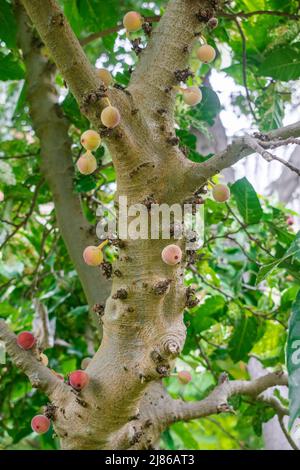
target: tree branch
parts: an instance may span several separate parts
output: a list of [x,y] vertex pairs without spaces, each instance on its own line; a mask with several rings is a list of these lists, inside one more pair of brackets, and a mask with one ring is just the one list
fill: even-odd
[[233,395],[246,395],[254,397],[258,397],[262,392],[271,387],[279,385],[288,385],[288,380],[286,375],[281,373],[270,373],[266,375],[250,381],[230,381],[226,378],[204,399],[198,402],[178,402],[177,409],[177,420],[181,420],[186,421],[207,416],[225,411],[226,412],[231,411],[228,401]]
[[28,154],[18,155],[4,156],[0,156],[0,161],[3,160],[17,159],[30,158],[35,158],[39,155],[34,153],[30,153]]
[[[266,10],[256,10],[258,11],[246,12],[229,13],[225,12],[218,12],[218,16],[229,19],[234,19],[238,17],[243,18],[249,18],[253,16],[262,15],[269,15],[274,16],[285,17],[289,19],[300,20],[300,15],[287,13],[286,12]],[[84,46],[95,40],[102,38],[114,33],[118,32],[124,28],[122,24],[118,24],[110,28],[93,33],[80,40],[81,45]],[[155,16],[147,17],[144,18],[146,22],[159,22],[161,17],[159,14]]]
[[266,15],[284,17],[291,19],[299,20],[300,19],[300,15],[284,12],[280,11],[266,10],[254,10],[256,11],[244,12],[242,11],[234,13],[229,13],[223,12],[219,15],[226,18],[233,19],[237,17],[244,18],[249,18],[253,16],[260,15]]
[[[191,193],[197,189],[202,185],[210,178],[224,169],[229,167],[253,153],[253,145],[250,146],[249,141],[249,137],[247,134],[246,136],[237,138],[222,152],[215,155],[204,162],[199,164],[198,163],[188,162],[186,165],[186,171],[184,187],[184,192]],[[264,143],[264,147],[268,147],[268,142],[270,142],[270,146],[274,144],[273,140],[278,141],[278,146],[286,144],[284,140],[300,136],[300,121],[299,121],[291,125],[271,131],[268,133],[263,135],[255,136],[257,138],[263,137]]]
[[71,141],[68,135],[69,123],[62,113],[58,105],[58,96],[55,86],[55,75],[56,69],[42,56],[34,38],[30,21],[21,5],[17,10],[18,30],[18,39],[22,49],[27,72],[28,98],[33,126],[41,144],[41,169],[50,187],[53,197],[59,228],[82,285],[90,307],[97,303],[105,302],[109,292],[110,284],[104,277],[99,269],[92,269],[84,263],[82,255],[85,246],[95,244],[97,236],[92,234],[91,229],[83,214],[79,195],[75,193],[73,187],[74,169],[71,148]]
[[34,353],[34,350],[25,351],[18,346],[16,340],[16,335],[10,330],[5,321],[0,319],[0,339],[4,342],[7,351],[16,366],[27,375],[33,387],[41,389],[49,396],[53,395],[58,390],[67,389],[67,386],[59,379],[46,367],[42,363]]
[[[139,405],[140,416],[138,421],[133,421],[137,431],[142,430],[140,437],[129,449],[149,449],[158,438],[165,429],[172,424],[179,421],[187,421],[199,418],[205,417],[223,412],[232,412],[233,410],[228,403],[229,398],[235,395],[247,395],[262,401],[265,397],[260,394],[269,388],[278,385],[286,385],[288,380],[286,375],[279,373],[269,373],[258,379],[249,381],[229,381],[226,374],[221,374],[219,381],[219,385],[203,400],[196,402],[186,402],[185,401],[172,399],[160,381],[149,384]],[[263,400],[278,411],[286,416],[286,410],[275,397],[268,398],[268,401]],[[128,427],[123,429],[122,437],[126,438],[126,431],[129,438]]]
[[[299,176],[300,176],[300,169],[292,165],[287,161],[271,153],[267,150],[266,149],[266,145],[262,146],[262,142],[257,141],[254,137],[250,136],[245,136],[245,140],[249,145],[256,153],[260,155],[269,163],[274,160],[278,161],[279,162],[285,166],[290,170],[294,172]],[[279,141],[280,145],[285,145],[280,141]]]
[[280,426],[281,429],[286,439],[290,445],[293,450],[299,450],[299,449],[294,440],[291,436],[289,432],[287,430],[284,421],[284,415],[280,414],[282,415],[278,415],[278,419]]
[[[101,109],[107,106],[107,101],[97,95],[99,89],[103,84],[96,74],[95,68],[91,65],[60,7],[55,0],[21,0],[32,22],[37,29],[41,38],[47,47],[50,53],[52,58],[63,76],[84,113],[95,126],[99,126]],[[127,101],[121,92],[115,89],[107,90],[108,98],[114,102],[115,97],[118,97],[118,104],[119,110]]]
[[[121,23],[110,28],[93,33],[80,40],[80,45],[84,46],[95,40],[102,38],[106,36],[117,32],[123,29],[124,29],[123,23]],[[151,23],[153,22],[157,22],[162,18],[158,15],[156,16],[144,17],[145,22]]]
[[171,87],[178,84],[175,75],[175,71],[183,69],[187,66],[189,56],[197,34],[202,32],[206,23],[203,21],[199,21],[199,13],[200,9],[212,11],[211,2],[207,0],[200,2],[193,0],[170,0],[167,5],[165,12],[157,26],[152,32],[147,47],[141,52],[139,62],[131,78],[130,87],[136,94],[142,105],[148,103],[145,107],[149,109],[153,109],[153,102],[159,102],[161,107],[171,111],[175,101],[175,92],[171,91]]

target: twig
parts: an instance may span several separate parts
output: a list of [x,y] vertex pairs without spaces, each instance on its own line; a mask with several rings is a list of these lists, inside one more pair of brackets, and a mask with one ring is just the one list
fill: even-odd
[[[250,381],[238,380],[230,381],[225,377],[213,391],[204,399],[196,402],[178,402],[177,409],[178,419],[186,421],[203,417],[222,412],[232,412],[232,409],[228,403],[229,398],[235,395],[247,395],[256,399],[260,394],[269,388],[279,385],[288,385],[288,380],[287,375],[283,374],[281,373],[271,373]],[[172,415],[173,420],[174,423],[174,418]]]
[[237,245],[238,245],[241,250],[245,256],[250,262],[255,263],[258,267],[262,266],[262,264],[257,261],[249,256],[249,255],[245,249],[242,245],[242,244],[238,242],[235,238],[228,236],[225,237],[225,238],[231,241]]
[[288,168],[299,176],[300,176],[300,169],[299,169],[292,165],[287,161],[286,161],[275,155],[272,155],[273,160],[275,160],[279,162]]
[[287,430],[284,423],[284,416],[279,414],[278,415],[278,420],[282,431],[285,436],[285,437],[292,448],[294,450],[300,450],[291,436]]
[[191,266],[190,264],[189,268],[192,272],[198,276],[201,281],[209,287],[219,292],[220,293],[229,300],[235,300],[235,298],[229,294],[228,294],[221,289],[217,287],[205,280],[205,279],[192,264]]
[[279,147],[292,144],[296,145],[300,145],[300,139],[292,137],[286,139],[270,140],[265,141],[258,139],[257,139],[262,147],[274,149]]
[[35,189],[30,207],[30,208],[24,219],[17,225],[16,224],[15,230],[12,231],[6,238],[2,244],[1,243],[0,250],[5,246],[5,245],[20,229],[26,225],[28,221],[34,210],[40,187],[41,187],[44,182],[44,179],[41,179],[37,185]]
[[281,417],[288,416],[289,412],[288,408],[284,407],[278,399],[274,396],[273,395],[269,396],[263,394],[257,397],[257,401],[259,401],[265,403],[275,409],[276,412],[278,416],[283,416]]
[[244,138],[246,144],[255,152],[259,154],[268,162],[272,161],[273,158],[271,154],[261,146],[255,138],[247,134],[246,134]]
[[243,445],[237,438],[230,433],[223,427],[221,423],[220,423],[216,420],[210,417],[203,418],[212,423],[220,429],[223,433],[237,444],[242,450],[246,450],[248,447]]
[[221,12],[220,16],[225,18],[234,19],[237,17],[244,18],[249,18],[256,15],[267,15],[285,17],[291,19],[299,20],[300,19],[300,15],[279,11],[265,10],[258,10],[250,12],[245,12],[241,11],[236,13],[231,13]]
[[247,99],[250,111],[255,121],[256,122],[257,122],[257,118],[253,107],[247,81],[247,52],[246,37],[242,28],[237,18],[234,18],[234,22],[236,23],[238,29],[241,36],[242,42],[242,67],[243,81]]
[[251,235],[247,229],[247,227],[239,218],[234,212],[231,208],[227,202],[226,205],[232,215],[235,219],[240,225],[247,235],[250,240],[252,241],[265,252],[270,256],[274,258],[274,256],[270,253],[271,252],[267,249],[262,245],[261,245],[260,241]]
[[30,153],[28,154],[19,155],[11,156],[2,156],[0,157],[0,161],[2,160],[19,159],[29,158],[38,156],[38,154]]
[[[106,30],[102,30],[91,34],[85,38],[81,39],[80,42],[81,45],[84,46],[97,39],[102,38],[110,34],[112,34],[118,32],[124,28],[123,24],[119,24],[115,26],[107,29]],[[154,22],[159,22],[161,16],[157,15],[156,16],[152,16],[144,18],[146,23],[147,22],[151,23]]]
[[[253,137],[249,135],[246,135],[244,139],[248,146],[252,148],[252,150],[253,150],[260,155],[269,163],[274,160],[278,161],[279,162],[294,172],[299,176],[300,176],[300,169],[299,169],[292,165],[287,161],[273,154],[272,154],[261,145],[261,141],[259,142]],[[266,144],[269,145],[269,143]]]
[[242,229],[240,226],[238,229],[233,231],[229,231],[222,235],[216,235],[212,236],[208,239],[205,241],[204,246],[215,240],[220,239],[226,238],[232,235],[239,233]]
[[[237,17],[244,18],[248,18],[257,15],[268,15],[279,16],[297,20],[300,19],[300,15],[295,14],[291,14],[284,12],[279,11],[261,10],[256,10],[258,11],[246,12],[228,13],[224,12],[220,12],[217,16],[229,19],[236,19]],[[110,28],[93,33],[86,37],[81,39],[80,42],[82,46],[85,46],[93,41],[104,37],[117,32],[118,32],[125,27],[121,24],[117,24],[117,25]],[[144,21],[152,23],[160,21],[161,17],[160,15],[155,15],[157,16],[146,17]]]
[[53,226],[49,228],[48,229],[45,225],[43,232],[40,248],[40,251],[38,261],[34,271],[32,274],[33,275],[33,279],[30,291],[32,296],[34,296],[38,286],[39,275],[39,270],[42,263],[44,259],[44,249],[47,239],[48,235],[53,231],[55,227]]
[[211,363],[210,360],[204,351],[202,346],[201,343],[201,339],[199,339],[197,343],[198,347],[199,347],[200,355],[203,359],[207,367],[207,368],[211,373],[216,380],[217,380],[217,376],[215,371],[214,371]]
[[17,227],[18,225],[5,219],[0,218],[0,222],[14,227]]

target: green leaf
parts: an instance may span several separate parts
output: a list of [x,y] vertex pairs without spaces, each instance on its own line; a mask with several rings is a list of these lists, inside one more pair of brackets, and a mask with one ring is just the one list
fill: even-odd
[[[206,316],[202,317],[199,315],[192,315],[188,317],[190,320],[190,324],[191,328],[195,334],[197,334],[201,332],[209,329],[212,325],[216,323],[214,319],[211,317]],[[188,344],[184,345],[188,348]]]
[[281,243],[287,244],[289,245],[294,241],[295,237],[294,233],[289,232],[286,228],[279,227],[279,226],[272,222],[268,221],[268,225],[270,229],[271,234],[275,234],[278,239]]
[[16,23],[12,8],[12,5],[5,0],[0,0],[0,26],[1,24],[0,33],[0,39],[4,41],[8,48],[16,48]]
[[24,107],[26,102],[27,96],[27,84],[25,80],[20,91],[18,99],[16,103],[13,115],[14,120],[23,110],[24,112]]
[[258,70],[258,74],[263,76],[271,77],[278,80],[285,81],[295,80],[300,77],[300,51],[294,48],[290,47],[286,47],[274,50],[266,54],[264,61],[260,66]]
[[266,279],[267,275],[271,274],[272,271],[280,264],[281,260],[282,259],[278,260],[276,258],[276,260],[270,263],[264,265],[260,267],[257,277],[256,281],[256,285],[257,285]]
[[287,347],[287,367],[289,375],[289,389],[290,411],[289,429],[291,429],[296,419],[300,414],[300,396],[299,392],[300,382],[300,292],[299,292],[292,308],[292,314],[289,323],[289,331]]
[[75,126],[80,128],[82,130],[88,129],[89,125],[88,121],[81,113],[78,105],[77,102],[74,97],[71,93],[68,93],[62,104],[62,108],[64,112],[64,113],[67,117]]
[[175,444],[169,429],[167,429],[162,433],[161,438],[162,440],[165,444],[167,449],[175,450],[176,448]]
[[209,125],[213,125],[216,117],[219,113],[221,109],[221,104],[218,96],[216,92],[209,87],[201,87],[202,95],[202,101],[195,107],[191,108],[189,114],[195,119],[199,121],[203,121],[208,123]]
[[287,256],[292,256],[294,260],[300,261],[300,230],[296,235],[296,236],[293,242],[290,246],[287,252]]
[[214,316],[212,317],[219,318],[224,313],[225,301],[224,297],[220,295],[215,295],[217,296],[208,297],[203,304],[200,305],[196,310],[195,314],[200,317],[202,318],[205,316]]
[[180,142],[183,146],[184,145],[190,149],[195,150],[196,150],[197,144],[197,139],[196,135],[192,134],[188,131],[183,129],[176,129],[176,135],[180,138]]
[[79,316],[84,315],[88,313],[88,306],[84,305],[82,306],[80,306],[76,307],[69,312],[70,315],[73,316]]
[[[273,261],[260,267],[257,277],[256,282],[257,285],[265,279],[266,279],[267,275],[271,274],[275,268],[279,266],[280,264],[284,262],[289,258],[295,259],[296,261],[300,261],[300,232],[298,232],[295,239],[289,248],[284,256]],[[284,266],[287,268],[289,266]]]
[[281,299],[280,307],[282,310],[286,310],[290,308],[292,303],[294,302],[299,291],[300,287],[300,286],[296,285],[293,285],[285,290],[282,294]]
[[80,193],[83,192],[88,192],[95,188],[97,184],[96,185],[96,181],[93,176],[87,175],[89,176],[86,176],[80,177],[76,183],[75,188],[76,192]]
[[119,84],[123,85],[127,87],[129,83],[130,79],[130,75],[131,76],[129,72],[124,70],[122,73],[118,72],[115,77],[116,82]]
[[255,103],[259,113],[260,119],[260,130],[266,132],[283,126],[282,122],[284,115],[284,103],[281,94],[277,93],[276,88],[275,90],[275,84],[270,87],[262,94],[258,98]]
[[24,78],[25,76],[24,66],[17,59],[14,54],[10,53],[5,55],[0,51],[0,80],[4,81],[11,80],[19,80]]
[[263,423],[267,422],[275,416],[276,412],[274,409],[264,404],[259,403],[251,410],[255,412],[253,414],[252,425],[255,433],[259,436],[262,434],[262,427]]
[[175,131],[177,136],[180,138],[180,146],[184,146],[187,151],[187,157],[191,160],[197,162],[202,162],[206,160],[211,156],[208,156],[205,157],[201,155],[196,151],[197,145],[197,139],[196,135],[192,134],[188,131],[183,129],[176,129]]
[[246,314],[241,314],[237,320],[234,331],[233,335],[231,338],[228,346],[229,350],[229,354],[233,361],[237,362],[241,360],[247,361],[248,355],[256,341],[258,330],[258,326],[257,321],[255,317],[244,315]]
[[273,321],[268,321],[266,325],[266,329],[263,335],[256,343],[252,349],[250,353],[266,364],[267,361],[270,365],[271,362],[277,364],[281,361],[284,356],[285,347],[286,343],[286,333],[284,327],[280,324]]
[[287,366],[289,377],[289,397],[290,403],[289,408],[290,412],[289,429],[291,429],[295,420],[300,414],[300,396],[299,392],[300,382],[300,291],[292,307],[292,312],[289,324],[289,330],[287,348]]
[[8,318],[8,317],[17,313],[17,309],[10,305],[8,301],[4,301],[6,302],[2,302],[1,306],[0,317],[3,318]]
[[253,187],[247,179],[248,178],[244,177],[233,184],[230,189],[237,203],[238,209],[244,220],[245,224],[254,224],[258,223],[261,219],[263,212],[259,200],[255,191]]

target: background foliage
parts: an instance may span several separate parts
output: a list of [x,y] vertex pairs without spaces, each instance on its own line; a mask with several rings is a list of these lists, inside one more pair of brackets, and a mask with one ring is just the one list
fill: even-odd
[[[217,204],[207,194],[205,205],[205,244],[197,254],[197,262],[187,271],[186,284],[195,288],[202,303],[184,312],[189,337],[176,369],[190,369],[194,378],[187,386],[180,385],[174,375],[166,381],[170,394],[187,400],[200,399],[216,384],[217,377],[224,369],[232,379],[248,379],[247,364],[251,356],[257,357],[266,367],[284,367],[288,320],[300,286],[300,255],[299,238],[290,224],[292,213],[281,204],[272,205],[268,199],[258,195],[245,176],[231,185],[232,197],[229,204]],[[97,347],[98,341],[88,319],[88,308],[78,279],[56,226],[51,194],[40,173],[40,145],[32,129],[26,97],[25,69],[16,39],[16,24],[11,1],[0,0],[0,112],[0,189],[5,193],[5,200],[0,207],[0,286],[1,316],[7,319],[16,332],[32,328],[36,298],[47,308],[52,325],[56,324],[55,347],[47,350],[51,368],[66,375]],[[252,103],[252,113],[245,93],[231,94],[237,115],[246,115],[256,130],[267,131],[281,126],[287,105],[293,99],[291,81],[300,78],[300,23],[285,16],[255,15],[241,22],[247,53],[243,55],[243,38],[236,22],[230,15],[240,11],[277,10],[288,13],[298,13],[298,1],[262,0],[237,0],[234,7],[223,6],[228,16],[220,18],[219,26],[207,39],[221,53],[230,51],[231,63],[224,71],[239,85],[246,86],[243,71],[246,65],[248,93]],[[262,449],[261,425],[275,414],[269,406],[240,398],[233,400],[236,415],[220,415],[188,423],[177,423],[162,435],[162,447],[169,449]],[[51,432],[36,438],[30,430],[31,417],[45,404],[45,397],[34,390],[8,359],[0,369],[0,449],[55,449],[59,445]],[[135,9],[147,17],[163,13],[165,1],[147,3],[139,1],[68,0],[60,1],[77,36],[82,39],[95,32],[115,27],[127,10]],[[221,108],[217,93],[204,83],[210,68],[191,58],[191,67],[195,73],[195,82],[202,87],[204,100],[197,108],[187,109],[179,97],[176,115],[178,127],[177,133],[191,160],[201,161],[210,156],[197,154],[195,136],[190,131],[192,127],[207,134]],[[119,84],[127,85],[131,68],[137,60],[122,30],[89,43],[85,49],[92,63],[110,68]],[[74,190],[82,195],[86,216],[90,222],[96,224],[97,199],[107,207],[112,206],[115,175],[112,166],[107,166],[94,176],[74,176]],[[73,97],[65,88],[62,77],[57,73],[56,81],[61,97],[61,107],[70,122],[70,134],[73,140],[74,163],[80,153],[79,136],[88,126],[86,119],[81,115]],[[104,145],[97,153],[99,164],[110,163],[110,156]],[[220,69],[222,61],[218,58],[212,67]],[[299,317],[299,307],[296,303],[294,321]],[[107,258],[112,260],[116,253],[107,251]]]

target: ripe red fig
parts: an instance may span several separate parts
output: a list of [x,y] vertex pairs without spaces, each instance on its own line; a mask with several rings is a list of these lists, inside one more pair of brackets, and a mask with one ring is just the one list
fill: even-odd
[[28,331],[24,331],[24,332],[19,333],[17,337],[17,342],[18,346],[25,350],[29,350],[35,345],[36,341],[36,339],[32,333]]
[[42,415],[37,415],[33,417],[31,423],[32,430],[39,434],[43,434],[47,432],[49,430],[50,426],[50,421],[46,416]]
[[89,378],[88,374],[84,371],[80,370],[79,370],[72,372],[69,376],[69,381],[71,386],[75,389],[79,391],[86,387],[87,386],[89,382]]

